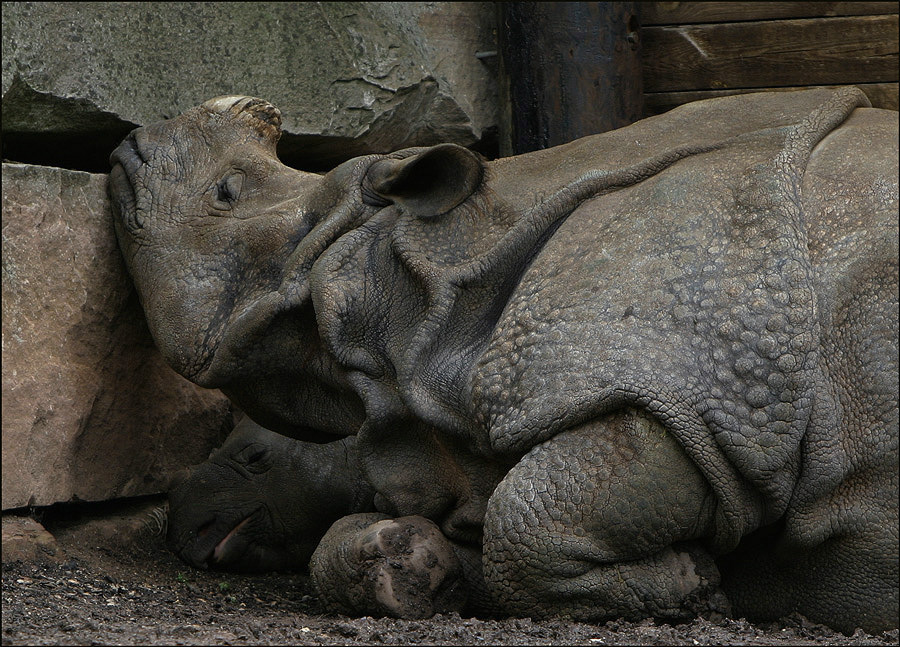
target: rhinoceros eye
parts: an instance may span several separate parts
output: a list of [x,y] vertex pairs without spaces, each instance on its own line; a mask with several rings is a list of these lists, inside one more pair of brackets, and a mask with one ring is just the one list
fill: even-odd
[[232,171],[227,174],[216,184],[215,193],[212,204],[213,208],[224,211],[230,210],[240,196],[244,178],[244,173],[237,171]]
[[269,458],[269,449],[264,445],[254,443],[241,450],[236,456],[235,459],[251,472],[260,472],[268,469],[269,465],[268,456]]

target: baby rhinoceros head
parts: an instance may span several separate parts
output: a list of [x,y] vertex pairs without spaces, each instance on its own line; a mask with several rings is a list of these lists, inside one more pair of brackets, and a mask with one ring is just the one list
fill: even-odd
[[349,504],[341,487],[332,483],[333,456],[343,456],[346,449],[337,446],[343,441],[322,445],[298,442],[265,429],[245,418],[230,435],[224,444],[169,493],[167,544],[178,556],[195,567],[244,572],[304,569],[319,540],[335,520],[348,512]]

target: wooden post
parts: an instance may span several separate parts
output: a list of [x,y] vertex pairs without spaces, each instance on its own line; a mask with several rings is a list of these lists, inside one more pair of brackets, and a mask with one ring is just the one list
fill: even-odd
[[499,76],[499,143],[501,156],[517,154],[565,143],[580,137],[621,127],[642,118],[643,109],[638,2],[502,2],[498,3]]

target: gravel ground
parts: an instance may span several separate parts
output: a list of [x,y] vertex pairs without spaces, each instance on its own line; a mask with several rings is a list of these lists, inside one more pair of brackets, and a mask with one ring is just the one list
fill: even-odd
[[795,615],[767,625],[755,625],[743,620],[697,621],[671,626],[649,620],[637,623],[617,620],[598,625],[557,620],[534,622],[529,619],[479,619],[450,614],[423,621],[407,621],[384,618],[352,618],[325,614],[316,601],[308,577],[302,574],[243,576],[194,570],[182,563],[166,549],[145,508],[114,517],[42,520],[55,537],[58,550],[55,557],[8,561],[5,546],[2,574],[2,645],[382,645],[386,644],[451,645],[898,645],[898,630],[873,637],[860,631],[849,637]]

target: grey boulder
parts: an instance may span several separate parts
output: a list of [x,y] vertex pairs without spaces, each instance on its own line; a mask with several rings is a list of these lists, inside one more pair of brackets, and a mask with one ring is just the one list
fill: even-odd
[[[495,48],[492,35],[493,13],[491,3],[305,3],[301,2],[120,4],[98,3],[77,6],[69,3],[16,2],[4,4],[2,89],[4,146],[32,156],[38,148],[65,144],[74,150],[54,150],[55,157],[77,158],[80,169],[102,141],[109,149],[135,126],[173,116],[212,96],[240,91],[269,97],[288,110],[280,153],[309,167],[326,169],[354,155],[449,141],[467,146],[479,142],[496,125],[495,86],[491,71],[474,53]],[[172,61],[178,61],[178,74],[173,74]]]

